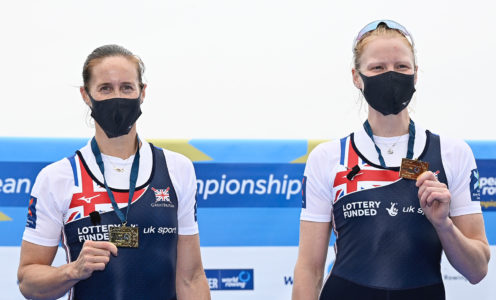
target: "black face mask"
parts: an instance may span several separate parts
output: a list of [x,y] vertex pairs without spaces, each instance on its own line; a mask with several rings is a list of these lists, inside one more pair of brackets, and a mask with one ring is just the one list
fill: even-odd
[[390,71],[377,75],[368,77],[360,73],[359,73],[364,83],[364,88],[362,91],[366,100],[370,106],[384,115],[397,114],[407,107],[415,90],[414,82],[415,78],[414,74],[410,75]]
[[91,115],[100,126],[108,137],[111,138],[117,137],[128,134],[134,124],[141,114],[140,103],[140,97],[135,99],[121,98],[114,98],[98,101],[97,101],[88,93],[90,99],[92,104],[92,111]]

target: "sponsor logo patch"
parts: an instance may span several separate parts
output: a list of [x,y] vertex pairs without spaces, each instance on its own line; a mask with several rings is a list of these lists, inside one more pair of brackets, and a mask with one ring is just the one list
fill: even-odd
[[470,179],[470,189],[471,197],[472,201],[480,201],[480,190],[479,173],[477,169],[473,169],[471,172]]
[[36,229],[36,219],[37,221],[36,208],[37,198],[32,196],[31,197],[29,201],[28,211],[26,227]]

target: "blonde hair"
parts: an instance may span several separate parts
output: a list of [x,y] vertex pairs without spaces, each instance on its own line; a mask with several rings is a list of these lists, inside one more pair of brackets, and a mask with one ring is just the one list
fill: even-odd
[[354,54],[353,59],[354,68],[359,71],[360,66],[359,62],[364,50],[365,46],[376,37],[399,37],[404,40],[404,41],[411,49],[414,61],[414,66],[417,67],[414,47],[401,31],[394,29],[390,28],[384,23],[380,23],[377,28],[364,34],[357,43],[353,51]]

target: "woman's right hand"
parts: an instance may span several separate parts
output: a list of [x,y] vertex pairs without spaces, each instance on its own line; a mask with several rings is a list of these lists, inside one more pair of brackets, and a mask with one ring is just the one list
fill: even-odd
[[72,272],[71,272],[73,279],[77,280],[81,280],[89,278],[94,271],[100,271],[104,270],[107,264],[110,260],[110,254],[117,256],[118,252],[117,247],[113,243],[104,241],[91,241],[87,240],[84,244],[78,257],[77,260],[72,263]]

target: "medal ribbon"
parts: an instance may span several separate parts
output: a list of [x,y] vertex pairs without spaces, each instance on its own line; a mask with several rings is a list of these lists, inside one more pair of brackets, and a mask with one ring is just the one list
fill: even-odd
[[[413,158],[413,154],[415,135],[416,134],[414,121],[410,119],[409,128],[409,136],[408,143],[407,154],[406,158],[411,159]],[[368,120],[366,120],[363,125],[364,128],[367,134],[371,139],[374,144],[376,151],[377,151],[379,160],[381,167],[386,168],[385,162],[380,149],[375,142],[373,137],[373,133],[370,125]]]
[[97,163],[104,179],[104,185],[114,210],[124,226],[127,222],[127,218],[131,204],[136,185],[138,175],[140,154],[139,153],[139,141],[137,137],[138,146],[132,165],[130,177],[129,196],[127,209],[125,216],[119,208],[116,202],[113,194],[106,182],[104,171],[104,165],[100,150],[94,137],[91,142],[91,147]]

